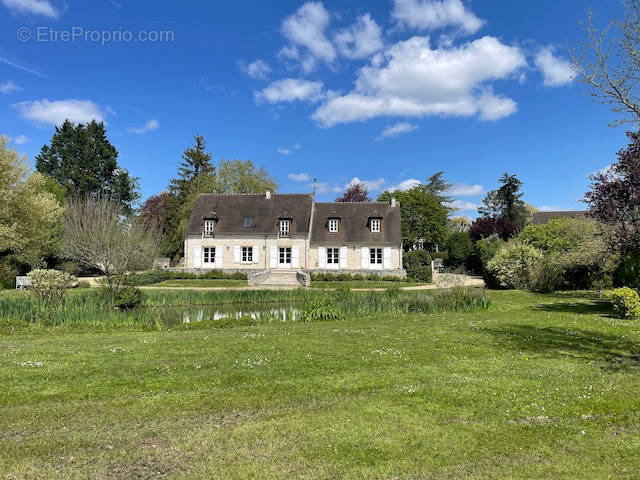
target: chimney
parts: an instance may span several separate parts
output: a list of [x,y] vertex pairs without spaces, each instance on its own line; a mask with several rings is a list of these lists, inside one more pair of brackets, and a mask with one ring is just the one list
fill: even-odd
[[391,200],[390,204],[392,205],[390,206],[395,208],[397,206],[396,199],[397,198],[393,197],[392,196]]
[[266,190],[265,197],[267,200],[271,199],[271,192],[270,190]]

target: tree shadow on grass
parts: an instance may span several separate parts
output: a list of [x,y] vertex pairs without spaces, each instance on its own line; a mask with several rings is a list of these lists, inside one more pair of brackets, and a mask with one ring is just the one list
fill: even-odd
[[605,334],[599,331],[567,329],[552,327],[537,327],[529,325],[519,325],[514,324],[482,329],[483,332],[493,336],[502,345],[521,351],[526,351],[551,357],[570,357],[604,363],[606,368],[616,369],[635,368],[640,368],[640,345],[628,339],[621,336]]
[[612,312],[611,303],[607,301],[594,301],[589,303],[581,302],[567,302],[543,304],[538,305],[535,309],[549,312],[566,313],[583,314],[604,315],[609,316]]

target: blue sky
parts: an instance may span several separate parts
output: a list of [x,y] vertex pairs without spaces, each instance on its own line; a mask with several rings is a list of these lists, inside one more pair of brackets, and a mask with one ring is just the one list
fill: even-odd
[[614,117],[607,107],[590,101],[584,86],[571,80],[566,45],[574,46],[582,37],[579,23],[591,7],[601,25],[622,12],[621,1],[540,0],[536,2],[489,0],[413,0],[294,2],[237,1],[29,0],[0,0],[0,129],[30,161],[53,134],[53,125],[67,117],[80,122],[93,118],[105,120],[110,138],[120,152],[120,163],[140,179],[143,197],[162,191],[176,171],[182,152],[196,132],[204,135],[216,162],[222,159],[251,159],[277,178],[282,192],[309,192],[311,179],[318,178],[320,200],[332,200],[354,177],[366,182],[374,195],[387,188],[409,185],[443,169],[464,215],[474,215],[474,208],[505,170],[517,174],[524,182],[525,201],[545,209],[585,208],[579,201],[587,188],[589,174],[610,164],[626,139],[623,128],[607,127]]

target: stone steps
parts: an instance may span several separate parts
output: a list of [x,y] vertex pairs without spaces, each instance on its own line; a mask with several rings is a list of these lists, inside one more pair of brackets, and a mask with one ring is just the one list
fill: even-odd
[[253,275],[249,277],[249,284],[252,285],[277,286],[308,286],[309,282],[308,275],[296,270],[268,270]]

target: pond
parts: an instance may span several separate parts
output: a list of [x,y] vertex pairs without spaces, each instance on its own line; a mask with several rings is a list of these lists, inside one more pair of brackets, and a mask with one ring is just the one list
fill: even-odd
[[217,322],[221,326],[227,326],[231,320],[236,320],[240,323],[248,325],[263,323],[283,323],[299,321],[300,308],[293,306],[278,307],[270,306],[261,306],[253,304],[234,304],[230,305],[190,306],[153,308],[155,316],[164,327],[192,327],[197,328],[200,323],[215,327]]

